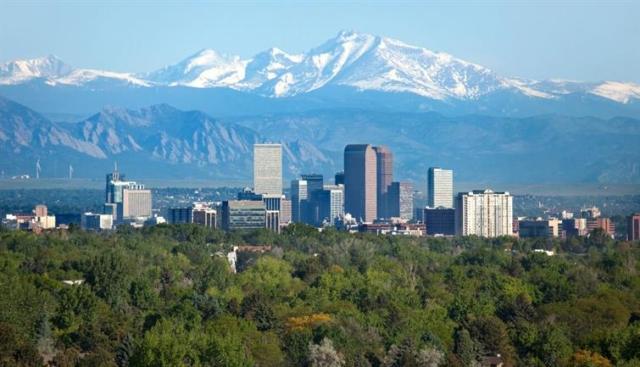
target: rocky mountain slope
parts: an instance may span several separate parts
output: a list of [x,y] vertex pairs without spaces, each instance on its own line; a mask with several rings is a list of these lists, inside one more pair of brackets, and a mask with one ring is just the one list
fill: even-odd
[[122,170],[141,178],[204,178],[220,180],[251,179],[252,144],[256,142],[283,142],[285,180],[302,173],[322,173],[329,177],[342,168],[342,152],[345,145],[351,143],[387,144],[395,154],[396,177],[424,185],[427,168],[436,165],[454,168],[457,180],[490,184],[503,183],[640,183],[640,121],[629,118],[606,119],[547,115],[525,118],[513,118],[470,115],[447,117],[437,113],[406,113],[343,109],[323,110],[254,116],[214,118],[200,111],[183,111],[167,105],[155,105],[134,110],[111,107],[75,123],[56,123],[17,103],[0,98],[0,167],[5,176],[25,174],[34,175],[35,164],[39,159],[43,177],[66,177],[68,164],[73,166],[76,177],[97,178],[108,172],[116,161]]

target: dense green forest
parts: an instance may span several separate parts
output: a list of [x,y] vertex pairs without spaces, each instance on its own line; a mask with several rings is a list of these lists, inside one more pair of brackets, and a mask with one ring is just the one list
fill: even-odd
[[[37,235],[16,231],[0,231],[0,366],[350,366],[476,366],[483,356],[500,354],[508,366],[640,366],[640,244],[610,240],[599,231],[586,238],[563,240],[538,240],[459,238],[416,238],[351,234],[293,225],[279,235],[264,231],[230,234],[189,225],[176,226],[163,225],[139,230],[123,229],[113,233],[96,234],[74,230]],[[238,244],[273,245],[271,253],[239,255],[237,275],[231,271],[225,253]],[[534,248],[555,249],[555,257],[533,252]],[[65,284],[63,280],[85,280],[84,284]]]

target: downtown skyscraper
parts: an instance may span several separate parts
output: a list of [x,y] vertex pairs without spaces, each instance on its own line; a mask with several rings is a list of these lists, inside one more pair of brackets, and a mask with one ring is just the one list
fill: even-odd
[[254,193],[259,194],[282,195],[283,190],[282,177],[282,148],[281,144],[254,144],[254,161],[253,173]]
[[435,208],[441,207],[446,208],[453,208],[453,170],[444,169],[437,167],[431,167],[428,171],[428,207]]
[[391,209],[394,203],[392,203],[389,195],[389,191],[393,181],[393,153],[385,146],[377,146],[373,148],[376,154],[376,165],[377,205],[377,218],[388,218],[392,216]]
[[351,214],[355,219],[367,222],[372,222],[376,219],[377,213],[377,160],[376,153],[372,146],[367,144],[353,144],[346,146],[344,152],[345,212]]

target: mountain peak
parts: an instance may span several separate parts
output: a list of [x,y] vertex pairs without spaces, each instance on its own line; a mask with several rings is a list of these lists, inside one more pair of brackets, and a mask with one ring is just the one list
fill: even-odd
[[48,55],[43,57],[10,61],[0,65],[0,84],[17,84],[37,78],[54,78],[66,75],[73,71],[73,68],[54,55]]

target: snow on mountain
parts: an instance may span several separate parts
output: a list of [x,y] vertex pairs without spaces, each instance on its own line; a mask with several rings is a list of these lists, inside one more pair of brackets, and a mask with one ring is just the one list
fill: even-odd
[[36,78],[53,78],[65,75],[72,71],[71,67],[53,55],[50,55],[45,57],[33,59],[10,61],[0,65],[0,84],[10,85],[23,83]]
[[[444,53],[436,53],[426,49],[408,45],[394,39],[377,37],[367,36],[369,48],[358,57],[352,64],[347,66],[335,79],[336,84],[353,86],[365,90],[369,89],[399,92],[409,92],[436,99],[445,99],[450,97],[463,99],[472,98],[491,92],[501,87],[500,79],[491,71],[481,66],[463,61]],[[356,33],[340,33],[338,40],[349,43],[363,36]]]
[[98,70],[90,69],[77,69],[64,76],[49,80],[48,84],[53,85],[57,84],[74,85],[78,86],[88,84],[92,82],[108,80],[118,80],[128,84],[146,87],[150,86],[150,83],[136,77],[130,73],[122,73]]
[[590,93],[596,95],[616,101],[624,104],[629,103],[631,99],[640,99],[640,85],[632,83],[624,83],[607,81],[590,90]]
[[277,48],[272,48],[254,56],[251,60],[247,62],[244,79],[239,83],[243,89],[254,89],[259,87],[269,81],[282,76],[290,67],[303,61],[305,55],[291,55]]
[[201,88],[226,86],[227,87],[232,87],[242,80],[245,75],[245,70],[247,62],[242,60],[237,56],[229,56],[220,54],[211,49],[205,49],[193,55],[174,65],[171,65],[150,73],[141,77],[151,81],[162,85],[175,86],[185,86]]
[[342,31],[335,37],[303,54],[293,55],[274,47],[246,60],[239,57],[221,54],[211,49],[205,49],[173,65],[145,74],[120,73],[88,69],[74,69],[53,56],[30,60],[20,60],[0,64],[0,84],[19,84],[42,77],[48,85],[100,86],[123,85],[138,87],[163,86],[181,86],[199,88],[225,87],[275,98],[304,94],[329,86],[344,86],[362,90],[410,93],[437,100],[476,100],[492,93],[502,91],[523,95],[531,98],[556,99],[568,94],[589,94],[625,104],[640,97],[639,84],[615,82],[588,83],[556,79],[540,81],[503,77],[482,66],[459,59],[447,54],[409,45],[393,39],[349,31]]

